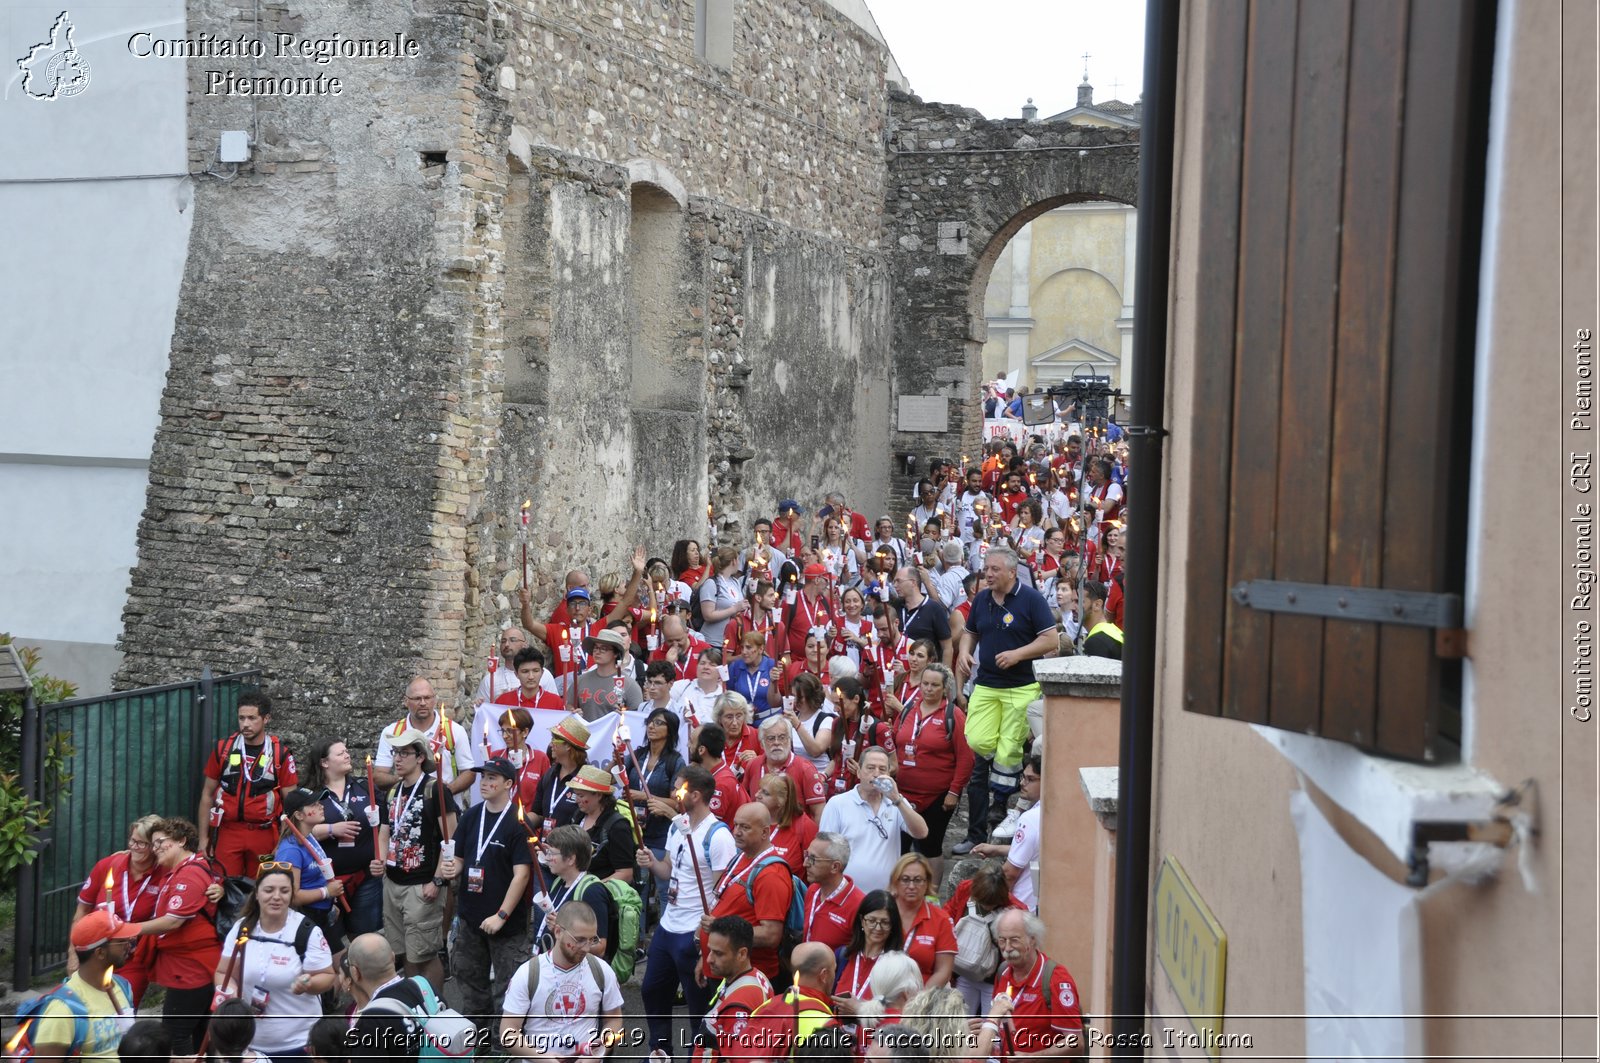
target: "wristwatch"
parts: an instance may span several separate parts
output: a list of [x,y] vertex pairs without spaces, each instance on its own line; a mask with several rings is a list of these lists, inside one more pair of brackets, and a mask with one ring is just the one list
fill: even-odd
[[496,916],[504,922],[509,919],[509,914],[502,910],[496,912]]
[[436,888],[444,888],[446,885],[446,880],[442,878],[436,877],[431,881]]

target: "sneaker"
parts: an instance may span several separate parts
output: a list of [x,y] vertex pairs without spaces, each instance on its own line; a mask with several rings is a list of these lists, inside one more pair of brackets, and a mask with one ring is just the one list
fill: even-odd
[[1013,808],[1008,810],[1005,817],[991,832],[992,837],[1010,841],[1016,834],[1021,814],[1018,810]]
[[975,846],[976,843],[969,839],[964,839],[952,846],[952,854],[959,856],[963,856],[969,854]]

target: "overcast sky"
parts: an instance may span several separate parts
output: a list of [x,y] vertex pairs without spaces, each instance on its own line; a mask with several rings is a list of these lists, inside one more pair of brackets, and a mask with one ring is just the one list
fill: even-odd
[[1144,0],[866,0],[912,91],[928,102],[958,103],[978,110],[989,118],[1019,118],[1026,99],[1032,96],[1042,118],[1074,106],[1084,67],[1083,53],[1089,52],[1088,69],[1097,102],[1116,97],[1131,103],[1139,96],[1143,64]]

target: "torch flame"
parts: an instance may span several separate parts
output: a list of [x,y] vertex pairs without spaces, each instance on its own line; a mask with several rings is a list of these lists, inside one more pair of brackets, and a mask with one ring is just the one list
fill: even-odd
[[8,1054],[12,1054],[18,1049],[31,1026],[31,1022],[25,1022],[19,1026],[18,1030],[12,1038],[6,1042],[5,1050]]
[[675,799],[681,803],[687,800],[688,788],[686,783],[681,782],[674,792]]
[[519,825],[525,824],[525,820],[523,804],[519,796],[519,798],[516,804],[516,814]]
[[531,506],[531,499],[526,499],[521,505],[520,509],[523,514],[526,515]]
[[109,994],[113,981],[115,970],[115,965],[108,965],[102,980],[101,988]]

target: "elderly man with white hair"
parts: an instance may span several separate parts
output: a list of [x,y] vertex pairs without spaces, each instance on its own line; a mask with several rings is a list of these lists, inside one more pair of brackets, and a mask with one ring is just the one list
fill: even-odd
[[976,1020],[979,1055],[1003,1056],[1003,1047],[1009,1040],[1012,1058],[1027,1056],[1040,1058],[1082,1055],[1085,1045],[1082,1014],[1076,984],[1065,967],[1048,958],[1042,951],[1045,925],[1036,915],[1009,908],[994,923],[994,938],[1004,961],[995,979],[995,992],[990,1010],[982,1020]]

